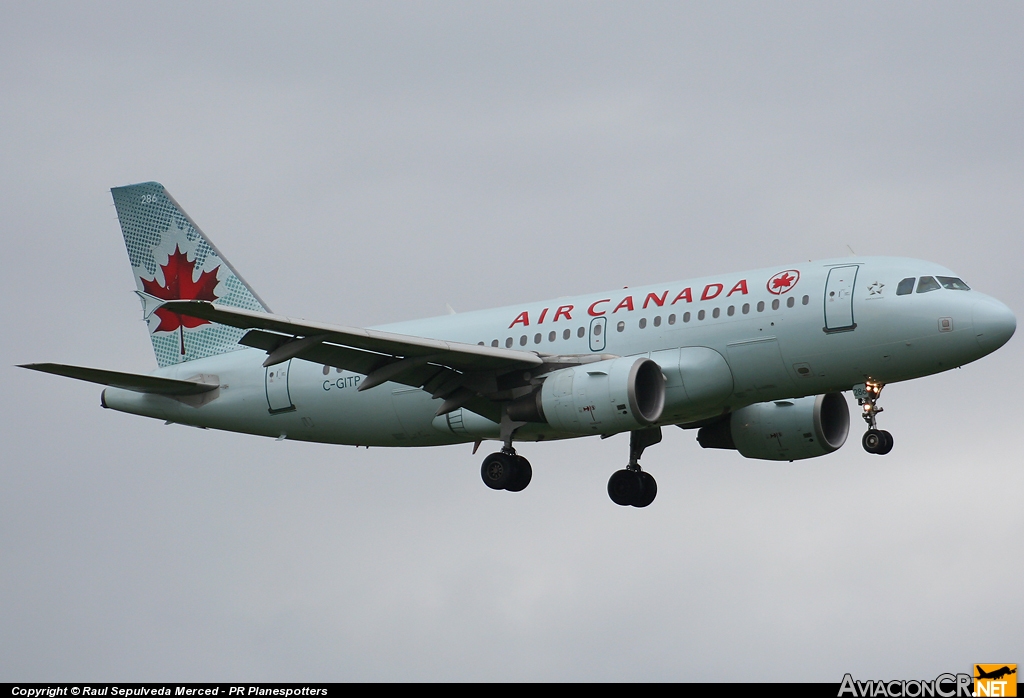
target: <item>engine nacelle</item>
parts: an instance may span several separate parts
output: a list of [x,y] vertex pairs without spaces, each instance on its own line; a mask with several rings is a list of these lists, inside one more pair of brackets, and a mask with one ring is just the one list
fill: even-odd
[[644,357],[622,357],[555,371],[547,375],[539,392],[509,408],[509,414],[514,419],[545,422],[558,431],[575,434],[611,434],[648,427],[660,419],[665,403],[665,378],[657,362]]
[[697,438],[702,447],[736,449],[746,458],[789,461],[821,456],[838,450],[845,442],[850,428],[850,414],[846,400],[840,392],[822,395],[760,403],[745,407],[731,414],[729,418],[700,429]]

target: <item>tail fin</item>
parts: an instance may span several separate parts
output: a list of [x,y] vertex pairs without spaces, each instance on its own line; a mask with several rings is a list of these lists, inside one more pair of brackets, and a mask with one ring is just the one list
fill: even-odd
[[115,188],[111,190],[137,286],[158,364],[162,367],[240,349],[238,341],[246,331],[176,314],[160,308],[166,301],[198,299],[247,310],[270,312],[263,302],[159,183],[150,182]]

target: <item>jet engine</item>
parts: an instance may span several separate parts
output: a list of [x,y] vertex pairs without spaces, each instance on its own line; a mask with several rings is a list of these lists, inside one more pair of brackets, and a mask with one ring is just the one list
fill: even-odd
[[745,407],[717,422],[704,426],[698,432],[697,439],[703,448],[737,449],[743,457],[769,460],[795,460],[821,456],[835,451],[845,443],[850,427],[850,414],[846,400],[840,392],[822,395],[760,403]]
[[658,363],[645,357],[621,357],[554,371],[546,376],[540,390],[516,400],[509,405],[508,414],[514,421],[545,422],[558,431],[575,434],[612,434],[646,427],[658,421],[665,406],[665,378]]

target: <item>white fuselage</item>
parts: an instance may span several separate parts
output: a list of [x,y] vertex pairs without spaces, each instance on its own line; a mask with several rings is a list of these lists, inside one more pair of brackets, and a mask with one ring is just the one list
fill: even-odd
[[[906,277],[955,276],[949,270],[924,261],[896,258],[848,258],[710,277],[399,323],[380,328],[394,333],[554,355],[650,356],[663,368],[669,400],[660,424],[691,423],[759,402],[848,390],[868,380],[891,383],[940,372],[977,360],[1005,343],[1015,328],[1015,318],[1003,304],[978,292],[940,288],[931,292],[896,295],[897,284]],[[154,375],[182,379],[214,375],[221,388],[198,399],[179,399],[107,388],[103,399],[105,406],[172,422],[289,439],[371,446],[430,446],[498,437],[497,425],[465,409],[435,418],[440,400],[417,388],[389,382],[358,392],[361,375],[296,359],[263,369],[264,351],[244,349],[157,370]],[[679,369],[680,352],[695,346],[715,351],[727,365],[725,388],[699,400],[673,399],[702,377]],[[544,424],[527,424],[516,433],[517,441],[570,437]]]

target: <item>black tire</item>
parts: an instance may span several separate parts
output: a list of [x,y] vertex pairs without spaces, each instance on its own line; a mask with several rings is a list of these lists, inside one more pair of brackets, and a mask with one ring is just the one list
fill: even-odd
[[641,472],[637,474],[641,487],[641,491],[639,496],[633,503],[633,507],[642,508],[648,506],[653,502],[657,494],[657,484],[655,478],[647,472]]
[[862,445],[866,452],[873,454],[879,454],[884,446],[886,442],[882,431],[875,429],[869,429],[862,438]]
[[488,455],[484,460],[481,467],[481,475],[485,484],[493,490],[505,490],[513,480],[516,473],[516,465],[514,458],[503,453],[498,452]]
[[518,455],[513,458],[516,461],[515,474],[510,483],[505,489],[511,492],[519,492],[525,489],[530,483],[532,479],[532,467],[529,461],[524,457]]
[[890,432],[883,430],[879,432],[883,438],[883,443],[881,447],[877,452],[880,455],[886,455],[892,450],[894,443],[893,437]]
[[638,500],[641,493],[642,485],[637,473],[624,469],[615,472],[608,481],[608,493],[613,502],[621,506],[629,506],[634,504]]

